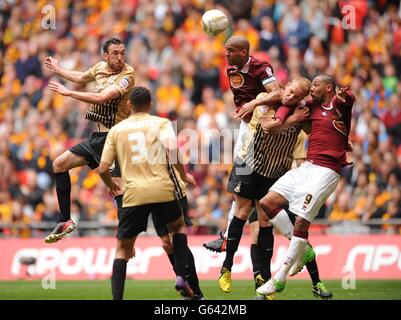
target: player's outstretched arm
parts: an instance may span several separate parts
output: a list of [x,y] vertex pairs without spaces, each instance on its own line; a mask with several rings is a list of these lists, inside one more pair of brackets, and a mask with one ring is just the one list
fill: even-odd
[[84,84],[90,82],[94,80],[90,75],[88,72],[82,72],[70,70],[68,70],[61,68],[58,64],[58,60],[50,56],[49,56],[44,59],[43,65],[47,68],[54,73],[54,74],[72,82]]
[[343,87],[337,92],[336,97],[334,102],[334,106],[336,104],[346,104],[351,105],[354,103],[355,99],[355,95],[350,91],[349,87]]
[[65,96],[69,96],[73,98],[87,103],[100,105],[105,103],[115,98],[119,97],[120,93],[118,89],[113,86],[109,87],[98,93],[92,92],[86,92],[74,91],[67,88],[63,85],[54,81],[50,81],[48,87],[49,85],[50,90],[54,91],[60,94]]
[[268,93],[266,96],[253,99],[249,102],[244,104],[238,112],[235,118],[240,118],[242,119],[254,111],[256,107],[261,105],[265,105],[269,106],[274,105],[281,103],[282,90],[275,81],[265,86],[266,90]]

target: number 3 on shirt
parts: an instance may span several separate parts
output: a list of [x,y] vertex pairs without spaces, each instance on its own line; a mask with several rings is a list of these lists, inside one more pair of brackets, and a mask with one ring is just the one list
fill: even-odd
[[131,162],[132,164],[144,162],[146,161],[146,157],[147,153],[145,136],[143,132],[136,132],[128,135],[128,140],[130,143],[131,151],[133,154],[131,157]]

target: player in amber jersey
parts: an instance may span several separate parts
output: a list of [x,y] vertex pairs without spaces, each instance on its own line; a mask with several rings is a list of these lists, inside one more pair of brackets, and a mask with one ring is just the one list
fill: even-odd
[[185,297],[191,299],[194,293],[185,277],[187,258],[191,253],[188,247],[183,214],[176,197],[176,184],[171,175],[168,164],[173,164],[183,182],[191,186],[196,186],[194,178],[185,172],[176,144],[176,138],[171,122],[167,119],[150,115],[151,101],[150,91],[143,87],[137,87],[132,90],[129,103],[132,107],[133,113],[130,117],[113,127],[108,133],[99,168],[100,175],[113,196],[121,191],[118,184],[112,181],[109,168],[117,158],[120,165],[123,184],[123,208],[119,214],[116,253],[113,265],[112,280],[113,299],[122,299],[123,295],[127,262],[134,254],[134,244],[139,233],[146,231],[149,214],[153,213],[161,223],[165,223],[172,234],[172,240],[175,271],[177,275],[175,287]]
[[[45,58],[44,65],[56,75],[73,82],[83,84],[95,82],[95,92],[84,92],[69,90],[60,83],[53,81],[49,83],[49,88],[57,93],[91,104],[86,113],[85,118],[96,123],[98,131],[91,134],[89,138],[74,146],[57,157],[53,162],[53,170],[55,174],[57,196],[60,209],[60,215],[59,222],[51,233],[45,239],[45,243],[53,243],[58,241],[75,229],[75,225],[70,216],[71,184],[69,170],[76,167],[87,165],[92,169],[98,168],[101,154],[108,130],[115,124],[128,117],[130,111],[127,105],[128,96],[135,83],[134,69],[125,62],[125,46],[118,38],[111,38],[104,43],[103,48],[104,61],[100,62],[85,72],[65,70],[59,66],[57,60],[52,57]],[[120,176],[117,162],[113,171],[114,178]],[[121,195],[116,195],[117,208],[121,209]]]
[[[186,191],[186,185],[173,165],[169,163],[168,166],[168,170],[171,180],[174,182],[176,198],[183,213],[184,221],[186,226],[189,227],[193,225],[192,219],[188,214],[188,207]],[[162,222],[159,216],[153,213],[151,214],[152,220],[156,232],[162,243],[162,246],[169,259],[169,260],[175,272],[175,262],[174,253],[170,233],[166,224]],[[199,280],[197,276],[194,258],[191,252],[189,250],[186,267],[186,279],[193,292],[193,296],[190,298],[184,296],[184,300],[203,300],[204,296],[199,284]]]

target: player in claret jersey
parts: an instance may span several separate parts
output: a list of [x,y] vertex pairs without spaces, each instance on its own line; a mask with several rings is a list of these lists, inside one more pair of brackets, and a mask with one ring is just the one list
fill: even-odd
[[[260,204],[274,226],[283,234],[292,234],[290,245],[287,251],[285,259],[279,271],[265,284],[257,289],[258,293],[267,295],[284,290],[287,273],[293,275],[302,269],[304,262],[303,258],[308,246],[308,231],[311,223],[324,202],[335,189],[340,178],[340,171],[342,167],[351,164],[346,161],[346,154],[349,149],[348,138],[351,122],[351,112],[356,97],[346,88],[342,88],[336,95],[336,84],[334,78],[329,75],[320,75],[313,80],[311,90],[312,99],[306,103],[310,110],[311,131],[308,148],[307,161],[298,168],[289,171],[272,186],[266,196],[260,200]],[[290,211],[297,215],[294,227],[289,219],[287,214],[280,212],[281,207],[288,202]]]
[[[250,45],[248,40],[242,36],[234,36],[229,38],[225,45],[227,62],[228,63],[227,74],[230,84],[230,88],[233,94],[238,118],[241,118],[239,133],[234,149],[234,159],[242,148],[249,131],[249,123],[255,108],[260,104],[256,98],[260,92],[268,92],[266,99],[272,104],[280,103],[282,91],[275,78],[272,67],[269,63],[258,59],[250,55]],[[213,251],[221,252],[226,250],[228,228],[232,224],[234,229],[242,228],[242,221],[234,217],[238,209],[234,200],[229,214],[226,232],[218,239],[204,244],[205,247]],[[252,232],[257,234],[258,229],[256,209],[249,218],[251,225]],[[251,254],[253,265],[256,265],[256,260],[260,261],[260,257],[256,257],[258,251],[255,244],[251,250],[255,254]]]
[[[228,64],[227,73],[230,83],[230,88],[234,96],[234,101],[238,115],[247,124],[252,117],[252,113],[257,105],[248,103],[256,98],[259,93],[264,92],[272,93],[276,98],[278,104],[281,100],[281,90],[274,75],[272,67],[269,63],[258,59],[249,55],[250,45],[248,40],[241,36],[233,36],[227,41],[225,46],[226,52],[226,56]],[[270,100],[271,103],[271,95]]]
[[[234,159],[243,146],[249,130],[248,125],[252,116],[253,110],[257,107],[256,98],[259,93],[265,92],[269,93],[266,98],[270,103],[280,103],[282,91],[276,81],[271,65],[254,57],[249,55],[250,47],[249,41],[244,36],[233,36],[227,40],[225,45],[227,62],[228,63],[227,74],[230,84],[230,88],[233,94],[238,118],[241,118],[237,140],[234,149]],[[236,208],[235,200],[233,202],[229,214],[226,231],[221,235],[219,239],[204,244],[205,248],[218,252],[226,251],[226,240],[228,232],[228,228],[234,216]]]

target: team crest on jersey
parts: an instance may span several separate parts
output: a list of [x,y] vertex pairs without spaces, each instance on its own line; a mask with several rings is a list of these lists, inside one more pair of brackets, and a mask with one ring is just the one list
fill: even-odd
[[244,81],[244,80],[243,76],[239,73],[237,72],[235,72],[230,75],[230,85],[234,88],[239,88],[243,85]]
[[348,135],[346,127],[343,121],[333,120],[333,122],[332,122],[335,129],[345,136],[347,137]]
[[241,186],[241,182],[239,182],[236,187],[235,186],[234,192],[239,193],[240,193]]

